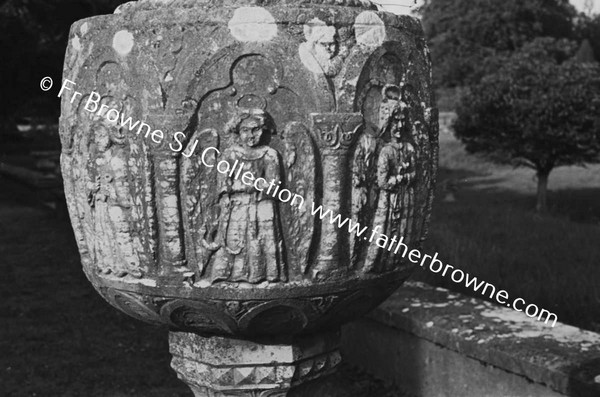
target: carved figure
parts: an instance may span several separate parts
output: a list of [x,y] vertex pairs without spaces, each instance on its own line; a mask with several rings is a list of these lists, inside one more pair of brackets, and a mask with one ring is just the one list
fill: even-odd
[[307,41],[299,45],[299,53],[303,64],[311,71],[315,73],[322,73],[329,77],[333,77],[339,73],[348,51],[344,46],[340,47],[338,40],[337,29],[333,26],[329,26],[317,18],[314,18],[304,26],[304,33]]
[[[393,112],[398,108],[401,94],[401,90],[399,86],[392,84],[386,84],[381,91],[382,100],[379,109],[379,123],[378,125],[380,132],[385,128],[387,123],[388,123]],[[405,104],[406,107],[406,101]]]
[[[115,15],[84,19],[73,25],[64,72],[78,81],[63,87],[61,129],[65,150],[62,166],[70,214],[86,274],[95,288],[111,305],[137,319],[168,326],[173,368],[196,396],[227,397],[282,397],[286,395],[321,395],[328,385],[319,385],[339,364],[339,327],[368,312],[404,283],[414,266],[389,250],[394,245],[373,231],[404,238],[410,248],[423,240],[431,209],[437,162],[437,117],[431,83],[431,67],[425,38],[416,21],[376,11],[370,0],[140,0],[121,5]],[[407,115],[391,117],[401,99],[409,109]],[[117,130],[121,123],[125,137]]]
[[91,126],[95,141],[95,155],[90,160],[89,167],[95,171],[87,174],[96,175],[94,181],[88,181],[88,194],[89,202],[93,210],[94,238],[94,251],[97,263],[101,272],[106,274],[111,273],[118,277],[129,275],[140,279],[143,274],[139,258],[135,250],[129,220],[131,216],[132,203],[129,182],[128,157],[125,147],[125,135],[115,125],[107,125],[98,121]]
[[[368,251],[365,271],[383,271],[390,270],[387,257],[392,254],[386,250],[387,239],[395,236],[399,239],[403,237],[407,225],[410,220],[407,206],[412,200],[412,188],[407,187],[413,183],[415,175],[414,163],[416,155],[414,147],[410,141],[409,110],[405,102],[400,101],[382,128],[381,136],[389,134],[391,140],[380,150],[377,166],[377,183],[379,192],[373,226],[386,238],[370,245]],[[398,260],[393,260],[394,265]]]
[[[283,255],[283,242],[278,207],[274,197],[268,194],[269,187],[278,186],[281,180],[281,166],[278,152],[264,143],[267,137],[269,116],[260,109],[241,110],[228,124],[227,128],[230,133],[237,134],[238,142],[223,152],[223,158],[232,166],[237,162],[242,169],[242,175],[246,172],[250,172],[256,181],[256,185],[247,185],[233,175],[219,173],[218,182],[220,205],[219,229],[217,239],[220,249],[215,255],[211,276],[212,281],[247,282],[251,283],[287,281],[286,267]],[[265,189],[260,192],[257,188]]]

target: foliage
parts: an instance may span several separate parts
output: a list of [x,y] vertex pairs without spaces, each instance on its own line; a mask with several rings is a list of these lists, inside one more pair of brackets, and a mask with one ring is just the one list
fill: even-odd
[[426,35],[431,47],[435,82],[438,87],[450,87],[468,85],[478,82],[483,75],[497,67],[495,56],[515,51],[523,45],[537,37],[547,36],[558,38],[573,38],[573,22],[576,12],[567,0],[505,0],[501,1],[491,0],[431,0],[420,10]]
[[568,59],[574,54],[576,46],[570,41],[540,38],[525,46],[512,56],[505,58],[505,65],[495,73],[488,75],[476,86],[471,89],[461,101],[458,111],[458,119],[455,125],[457,135],[465,144],[469,152],[485,152],[510,161],[517,160],[535,169],[575,164],[598,160],[600,149],[600,69],[597,65],[573,62]]
[[482,153],[497,161],[527,166],[537,171],[538,181],[538,211],[546,211],[546,187],[549,173],[556,167],[600,161],[600,66],[595,63],[579,63],[572,59],[578,45],[570,41],[547,38],[538,38],[524,46],[514,54],[503,59],[503,66],[496,72],[484,77],[480,83],[472,87],[463,97],[457,110],[458,118],[455,124],[456,136],[464,143],[467,150],[472,153]]
[[595,17],[591,17],[583,15],[581,15],[577,24],[577,35],[583,39],[587,39],[589,42],[593,51],[596,60],[600,62],[600,15],[596,15]]
[[[463,97],[457,110],[458,116],[455,127],[457,137],[465,143],[467,151],[483,153],[496,160],[531,167],[537,171],[538,179],[546,179],[552,169],[561,166],[600,161],[600,66],[595,63],[579,63],[571,59],[578,48],[574,42],[549,38],[539,38],[524,46],[514,54],[503,59],[503,66],[496,72],[486,76]],[[538,202],[538,210],[545,210],[545,193],[543,203]]]

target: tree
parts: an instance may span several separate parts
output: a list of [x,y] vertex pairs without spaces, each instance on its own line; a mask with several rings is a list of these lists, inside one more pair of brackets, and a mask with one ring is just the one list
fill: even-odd
[[600,15],[597,15],[594,17],[586,15],[580,15],[580,17],[577,26],[577,35],[583,40],[587,40],[592,50],[596,60],[600,60]]
[[538,38],[504,59],[503,66],[497,71],[484,77],[480,83],[470,88],[461,101],[457,111],[458,117],[454,127],[458,138],[464,143],[467,150],[472,153],[481,153],[494,160],[534,168],[538,181],[538,186],[536,210],[541,213],[547,210],[546,195],[549,174],[555,167],[570,165],[579,165],[600,161],[600,66],[596,63],[582,63],[572,59],[578,47],[574,42],[549,38]]
[[497,65],[495,57],[514,51],[537,37],[573,38],[573,19],[577,14],[575,8],[566,0],[431,0],[420,10],[426,36],[430,43],[434,68],[434,76],[436,87],[450,87],[463,86],[476,83],[490,70],[495,70]]

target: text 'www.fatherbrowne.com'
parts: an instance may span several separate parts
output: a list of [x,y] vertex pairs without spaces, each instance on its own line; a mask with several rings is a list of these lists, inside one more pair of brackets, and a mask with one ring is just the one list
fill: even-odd
[[404,237],[400,238],[396,236],[389,237],[379,232],[377,226],[368,234],[369,227],[363,227],[358,223],[334,213],[330,210],[324,210],[321,206],[317,206],[313,203],[312,212],[313,216],[318,216],[323,221],[325,220],[350,233],[376,244],[381,248],[400,255],[414,264],[419,264],[421,268],[426,268],[430,271],[443,277],[450,277],[451,281],[459,285],[463,285],[468,288],[505,306],[524,313],[530,318],[534,318],[547,324],[551,323],[553,328],[558,320],[557,315],[534,304],[526,304],[525,300],[521,298],[510,300],[508,291],[498,289],[492,284],[471,275],[449,264],[445,264],[439,259],[437,251],[433,256],[427,254],[423,255],[418,249],[410,249],[404,242]]
[[[379,247],[395,254],[399,254],[405,259],[443,277],[450,277],[452,282],[466,287],[502,305],[523,313],[530,318],[534,318],[547,324],[551,322],[553,328],[558,320],[557,315],[534,304],[528,304],[521,298],[510,300],[508,291],[498,289],[493,285],[439,260],[437,251],[433,256],[427,254],[423,255],[418,249],[410,249],[404,242],[404,237],[388,236],[379,232],[380,227],[376,226],[369,232],[369,228],[322,207],[311,202],[311,212],[314,217],[318,216],[321,221],[326,221],[342,230],[346,230],[350,234],[376,244]],[[281,202],[297,207],[304,213],[306,204],[304,197],[281,186],[281,181],[268,181],[263,178],[257,178],[249,171],[243,172],[244,164],[237,161],[232,165],[226,160],[220,159],[221,153],[216,147],[208,147],[201,152],[201,160],[204,166],[214,169],[218,172],[239,180],[247,186],[252,186],[263,195],[269,196]],[[93,91],[88,97],[84,109],[122,127],[128,127],[129,131],[150,139],[156,144],[160,144],[165,139],[165,133],[159,129],[153,130],[151,126],[139,120],[134,123],[132,119],[119,110],[100,103],[101,95]],[[184,132],[175,132],[169,147],[173,152],[180,152],[187,157],[192,157],[198,142],[186,153],[181,142],[186,138]],[[75,82],[65,79],[58,95],[60,97],[67,92],[72,92],[70,103],[84,94],[73,90]],[[43,91],[48,91],[53,85],[52,79],[48,77],[41,80],[40,86]]]
[[[395,254],[399,254],[409,261],[444,277],[449,277],[454,283],[466,286],[474,291],[516,311],[525,313],[528,317],[543,321],[547,324],[551,322],[553,328],[558,320],[557,315],[545,309],[541,309],[535,304],[526,304],[525,299],[519,298],[510,301],[508,292],[504,290],[499,290],[492,284],[479,279],[449,264],[445,264],[439,259],[437,251],[434,255],[423,254],[417,249],[410,249],[404,242],[404,237],[400,238],[396,236],[391,237],[379,232],[379,225],[370,230],[351,220],[322,207],[311,201],[311,213],[314,217],[318,216],[320,220],[328,222],[341,230],[345,230],[350,234],[376,244],[379,247]],[[281,202],[296,206],[303,212],[306,204],[305,198],[282,187],[280,181],[267,181],[262,178],[256,178],[250,171],[242,172],[245,164],[236,162],[232,165],[225,160],[213,161],[209,160],[218,158],[220,154],[219,150],[213,147],[208,147],[201,153],[201,160],[204,166],[214,168],[219,172],[240,180],[248,186],[252,186],[262,194],[276,199]]]

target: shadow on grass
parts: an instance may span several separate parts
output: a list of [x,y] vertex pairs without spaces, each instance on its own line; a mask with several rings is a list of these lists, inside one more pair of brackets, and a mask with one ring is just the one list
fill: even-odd
[[79,397],[191,397],[192,393],[176,376],[169,366],[170,358],[167,341],[167,330],[136,321],[121,313],[102,300],[84,276],[68,219],[58,219],[49,212],[26,205],[29,192],[20,186],[0,177],[0,324],[0,396]]
[[[495,285],[498,290],[507,290],[513,299],[521,297],[527,301],[558,315],[559,321],[600,332],[597,314],[600,310],[600,243],[600,229],[597,220],[600,215],[600,189],[594,188],[552,192],[549,197],[551,213],[541,216],[533,212],[536,196],[493,187],[489,178],[477,179],[485,175],[474,172],[441,169],[438,187],[444,187],[448,178],[456,181],[455,202],[444,201],[445,192],[439,192],[433,211],[429,237],[425,245],[426,252],[439,252],[441,260]],[[433,274],[421,269],[416,275],[416,279],[476,296],[481,296],[452,282],[449,278]]]

